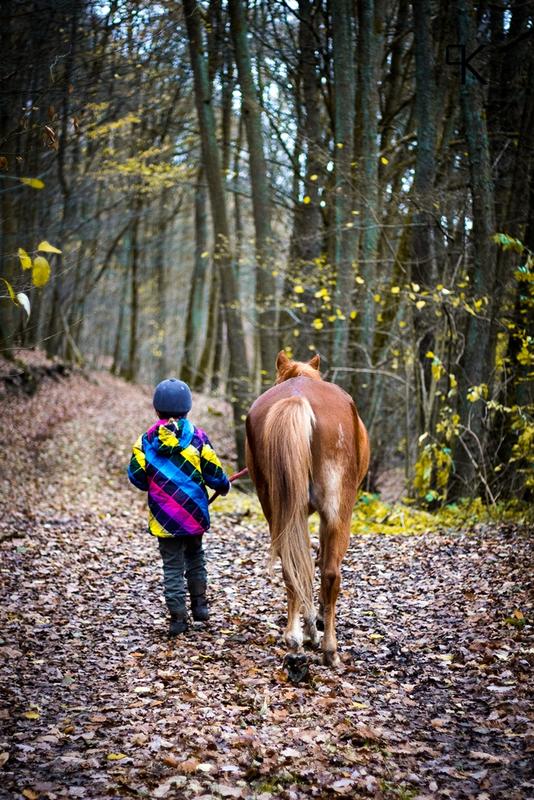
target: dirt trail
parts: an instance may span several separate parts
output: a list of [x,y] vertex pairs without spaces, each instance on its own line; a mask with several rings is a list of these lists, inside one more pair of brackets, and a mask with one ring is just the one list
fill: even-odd
[[[521,799],[534,796],[534,783],[529,772],[534,742],[528,720],[529,661],[533,655],[528,589],[531,555],[528,533],[510,526],[448,535],[354,537],[344,565],[338,631],[343,665],[337,673],[324,669],[314,656],[311,685],[289,685],[281,668],[284,651],[279,642],[285,609],[280,573],[268,574],[266,524],[239,512],[213,513],[213,530],[207,536],[212,620],[207,628],[197,625],[175,643],[168,643],[157,545],[144,530],[144,497],[128,486],[123,472],[132,442],[152,419],[149,393],[105,375],[79,376],[57,382],[46,381],[34,397],[4,397],[0,430],[3,447],[1,526],[2,600],[0,646],[0,797],[18,798],[199,797],[273,798],[336,797]],[[198,397],[193,420],[204,426],[229,465],[233,456],[223,403]]]

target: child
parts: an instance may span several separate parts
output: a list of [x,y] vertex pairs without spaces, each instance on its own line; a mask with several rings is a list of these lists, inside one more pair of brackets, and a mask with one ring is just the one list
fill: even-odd
[[174,637],[186,631],[188,627],[184,571],[190,596],[193,620],[208,621],[209,614],[206,596],[207,576],[202,540],[203,534],[210,526],[206,485],[224,495],[230,490],[230,483],[205,432],[192,424],[186,417],[192,406],[192,396],[187,384],[172,377],[158,384],[152,400],[159,420],[136,441],[128,470],[128,478],[137,488],[148,492],[149,531],[158,538],[159,548],[163,563],[165,600],[171,616],[169,636]]

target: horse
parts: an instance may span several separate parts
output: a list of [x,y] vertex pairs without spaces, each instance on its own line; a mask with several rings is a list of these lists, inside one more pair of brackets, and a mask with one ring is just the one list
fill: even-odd
[[[335,625],[335,609],[340,587],[340,565],[349,544],[351,516],[358,490],[368,469],[370,451],[367,432],[351,397],[341,387],[323,380],[319,372],[320,356],[315,354],[308,362],[293,361],[281,350],[276,359],[276,383],[255,400],[246,418],[246,463],[270,530],[272,559],[280,558],[287,595],[288,617],[284,637],[289,652],[286,658],[301,658],[305,641],[317,650],[321,644],[319,630],[324,630],[322,644],[323,662],[330,667],[339,666]],[[317,561],[320,571],[319,615],[315,610],[313,596],[314,565],[308,528],[308,518],[316,510],[320,518],[320,546]],[[304,634],[300,618],[301,609],[304,622]]]

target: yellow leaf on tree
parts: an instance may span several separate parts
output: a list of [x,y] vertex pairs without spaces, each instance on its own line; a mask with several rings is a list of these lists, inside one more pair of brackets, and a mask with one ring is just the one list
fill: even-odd
[[321,330],[324,326],[324,324],[321,319],[317,318],[313,320],[312,326],[317,330]]
[[202,252],[200,257],[203,258],[207,258],[209,256],[209,252],[207,251],[203,251],[205,252]]
[[416,303],[416,308],[419,310],[421,310],[426,304],[427,303],[423,300],[421,300]]
[[395,295],[400,293],[400,287],[398,286],[394,286],[392,287],[391,288],[391,293]]
[[42,287],[49,281],[51,270],[49,263],[46,258],[39,256],[34,259],[32,274],[32,282],[37,287]]
[[414,292],[416,292],[420,291],[420,285],[416,283],[412,283],[411,285]]
[[6,286],[10,297],[13,302],[17,304],[17,302],[14,290],[10,283],[4,278],[2,278],[2,279]]
[[302,285],[296,285],[294,288],[294,292],[298,294],[300,294],[304,293],[304,289]]
[[22,270],[30,269],[32,266],[32,260],[28,253],[22,248],[18,248],[18,254],[21,264]]
[[387,165],[389,163],[389,159],[385,158],[387,157],[382,156],[380,159],[380,160],[383,165]]
[[361,276],[357,275],[355,279],[358,284],[362,285],[366,282],[364,280]]
[[306,205],[311,203],[311,197],[307,195],[303,197],[303,203],[306,204]]
[[43,252],[55,253],[60,254],[62,251],[49,243],[45,240],[38,245],[37,250]]
[[481,384],[477,386],[473,386],[469,388],[466,397],[469,402],[473,403],[480,399],[486,399],[488,392],[488,388],[486,384]]
[[313,174],[310,176],[310,180],[312,181],[316,181],[318,180],[318,176],[317,174]]
[[128,757],[126,756],[128,755],[121,753],[109,753],[107,756],[107,760],[110,761],[114,761],[121,760]]
[[35,189],[43,189],[45,185],[42,180],[35,178],[31,178],[23,177],[19,179],[22,183]]
[[431,366],[431,370],[433,377],[436,382],[440,380],[441,377],[444,372],[444,368],[439,360],[434,360]]
[[381,299],[381,295],[377,293],[373,295],[373,300],[378,303]]
[[355,319],[357,315],[358,312],[356,310],[352,310],[350,313],[350,317],[351,319]]

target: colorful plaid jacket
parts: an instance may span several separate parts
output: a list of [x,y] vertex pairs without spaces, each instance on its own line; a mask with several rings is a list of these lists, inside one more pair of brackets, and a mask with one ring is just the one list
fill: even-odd
[[128,469],[129,480],[138,488],[148,492],[149,530],[154,536],[163,537],[182,535],[199,535],[210,528],[207,486],[226,495],[231,485],[205,432],[195,426],[186,418],[175,420],[158,420],[147,432],[140,436],[133,448],[133,452]]

